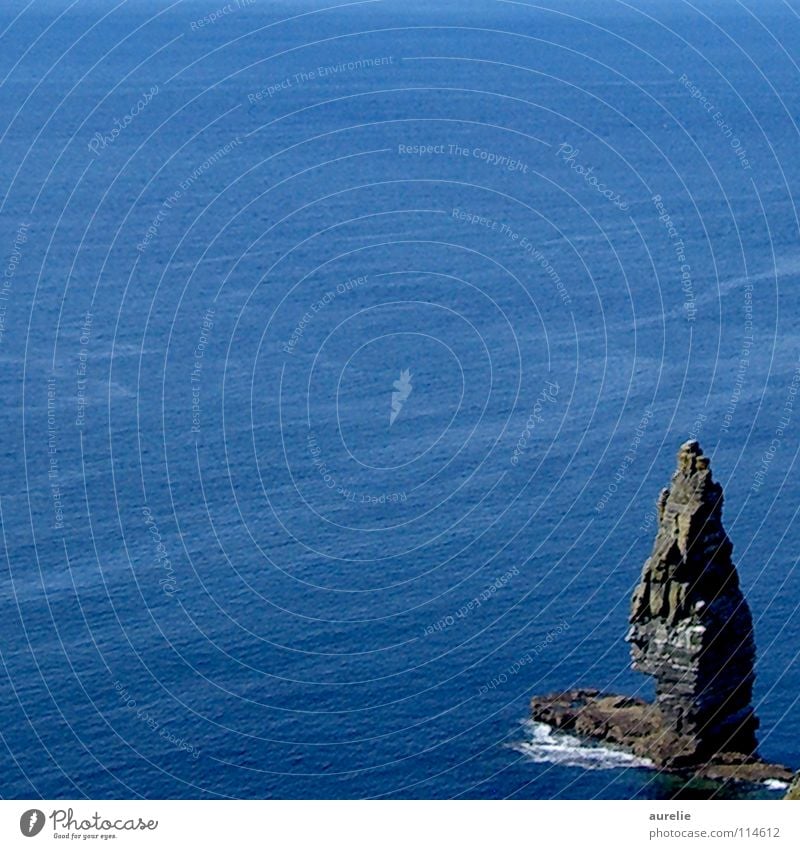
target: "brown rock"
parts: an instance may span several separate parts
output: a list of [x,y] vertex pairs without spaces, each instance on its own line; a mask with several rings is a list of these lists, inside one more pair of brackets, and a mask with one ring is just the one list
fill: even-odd
[[718,752],[704,759],[699,759],[695,738],[675,733],[665,721],[658,706],[630,697],[600,693],[596,690],[574,690],[535,698],[531,704],[533,719],[559,729],[627,750],[640,757],[650,759],[656,767],[698,777],[722,781],[733,780],[759,783],[768,780],[790,781],[792,772],[784,766],[765,762],[756,755],[733,752]]
[[[533,718],[554,727],[617,746],[651,761],[660,768],[718,781],[791,781],[792,773],[785,767],[763,761],[757,754],[756,730],[758,723],[751,706],[755,653],[751,613],[739,586],[738,576],[732,560],[732,545],[722,525],[722,487],[712,479],[710,465],[696,441],[682,444],[670,487],[662,491],[658,500],[659,523],[653,548],[632,596],[629,635],[634,668],[656,678],[656,701],[652,704],[632,697],[601,693],[595,689],[580,689],[533,698],[531,705]],[[787,798],[800,798],[800,782],[797,778]]]
[[670,488],[662,492],[659,501],[659,524],[651,556],[647,560],[632,599],[629,639],[634,667],[656,679],[656,700],[666,727],[677,736],[687,738],[677,747],[683,752],[693,751],[699,761],[719,752],[730,751],[753,755],[757,746],[755,734],[758,723],[751,706],[755,653],[751,613],[739,586],[738,576],[731,559],[732,546],[722,526],[722,487],[712,479],[709,463],[696,440],[682,444]]

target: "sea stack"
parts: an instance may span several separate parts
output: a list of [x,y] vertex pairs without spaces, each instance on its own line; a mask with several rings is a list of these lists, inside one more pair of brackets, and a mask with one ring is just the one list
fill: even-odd
[[754,676],[755,648],[751,613],[741,590],[732,557],[732,545],[722,525],[723,488],[712,479],[709,463],[695,440],[682,444],[669,489],[663,490],[658,501],[658,527],[654,544],[633,594],[628,636],[634,668],[656,679],[656,702],[584,688],[534,697],[531,702],[532,718],[555,728],[628,750],[665,770],[713,780],[761,782],[768,780],[792,781],[792,773],[787,767],[762,760],[756,751],[757,721],[751,703]]
[[732,560],[732,545],[722,525],[723,488],[712,479],[709,463],[695,440],[682,445],[678,454],[678,465],[668,489],[662,491],[658,504],[658,527],[655,543],[632,597],[630,641],[634,669],[653,676],[656,683],[656,701],[674,758],[703,761],[721,752],[755,753],[757,743],[755,734],[758,724],[751,705],[754,676],[755,648],[751,613],[740,588],[737,572]]

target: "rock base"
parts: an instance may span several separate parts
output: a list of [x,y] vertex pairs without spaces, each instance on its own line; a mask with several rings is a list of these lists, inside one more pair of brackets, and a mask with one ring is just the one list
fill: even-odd
[[531,703],[532,718],[556,729],[615,746],[652,761],[657,768],[699,778],[723,781],[731,780],[758,783],[769,780],[791,781],[794,773],[786,767],[766,762],[757,755],[733,751],[718,751],[706,759],[698,752],[693,739],[676,735],[665,721],[658,706],[637,698],[603,693],[592,689],[583,689],[535,697]]

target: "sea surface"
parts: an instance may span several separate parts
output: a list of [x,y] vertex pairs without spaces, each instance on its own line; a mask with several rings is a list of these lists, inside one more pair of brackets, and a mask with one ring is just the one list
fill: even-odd
[[763,756],[800,768],[800,523],[800,292],[800,143],[800,10],[796,3],[648,0],[579,2],[200,2],[4,0],[0,8],[0,715],[0,796],[54,798],[668,798],[677,794],[780,797],[780,787],[686,788],[634,758],[530,724],[527,707],[531,695],[581,685],[652,697],[652,682],[630,670],[626,639],[629,598],[655,534],[654,506],[685,438],[699,439],[726,494],[725,523],[754,620],[759,653],[755,697]]

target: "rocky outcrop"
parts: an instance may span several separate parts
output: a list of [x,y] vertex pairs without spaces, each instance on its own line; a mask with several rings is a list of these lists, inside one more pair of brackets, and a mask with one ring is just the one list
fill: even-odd
[[685,738],[670,730],[658,705],[633,697],[605,694],[593,689],[581,689],[534,698],[531,704],[532,718],[559,730],[624,749],[662,769],[686,773],[694,777],[721,781],[734,780],[758,783],[770,780],[789,782],[792,778],[791,769],[764,761],[755,753],[748,754],[729,750],[716,752],[701,760],[694,749],[686,746]]
[[755,650],[751,613],[740,588],[732,556],[732,545],[722,525],[723,488],[712,479],[709,463],[695,440],[682,445],[670,487],[662,491],[658,503],[658,527],[654,545],[632,596],[629,635],[633,668],[655,678],[656,702],[582,689],[532,699],[533,719],[573,733],[624,748],[664,769],[686,771],[707,778],[759,781],[768,779],[791,780],[788,768],[766,763],[757,755],[757,722],[751,703],[754,674]]
[[630,641],[634,668],[656,678],[656,700],[666,732],[676,741],[676,757],[703,760],[722,750],[750,754],[758,748],[755,733],[758,723],[751,706],[755,656],[752,619],[731,558],[733,548],[722,525],[723,488],[712,479],[709,463],[697,442],[686,442],[678,452],[678,465],[669,489],[662,491],[658,504],[659,525],[652,553],[646,562],[632,599]]
[[791,800],[800,800],[800,772],[795,775],[786,795],[784,799]]

